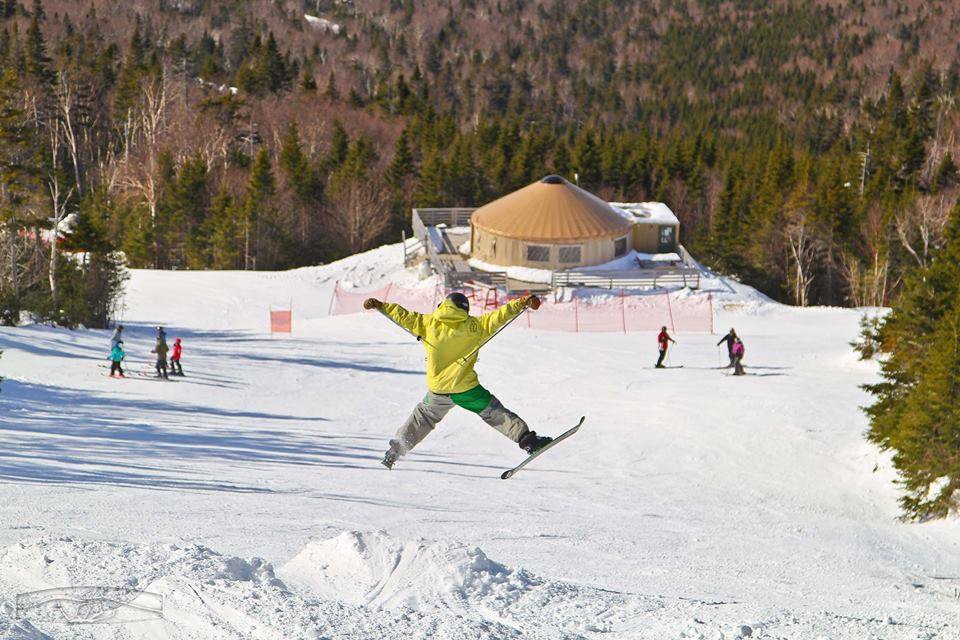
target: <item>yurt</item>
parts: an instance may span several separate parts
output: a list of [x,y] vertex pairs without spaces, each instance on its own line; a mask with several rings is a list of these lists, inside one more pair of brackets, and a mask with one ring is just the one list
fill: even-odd
[[493,265],[518,266],[555,270],[602,264],[627,253],[631,247],[634,222],[629,216],[617,211],[603,200],[556,175],[550,176],[477,209],[471,219],[471,257]]

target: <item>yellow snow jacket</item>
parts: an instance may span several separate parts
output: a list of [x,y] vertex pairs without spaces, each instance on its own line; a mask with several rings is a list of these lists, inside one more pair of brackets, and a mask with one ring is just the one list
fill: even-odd
[[[477,386],[479,381],[474,369],[478,354],[475,349],[524,309],[528,303],[524,297],[512,301],[491,312],[478,317],[471,316],[448,300],[444,300],[432,315],[412,312],[395,303],[384,303],[381,310],[399,325],[422,339],[427,355],[427,386],[430,391],[440,394],[452,394],[465,392]],[[462,359],[472,353],[468,358]]]

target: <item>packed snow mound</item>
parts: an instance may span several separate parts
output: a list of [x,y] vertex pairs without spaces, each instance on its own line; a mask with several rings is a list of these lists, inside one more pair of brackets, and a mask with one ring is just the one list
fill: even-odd
[[[247,559],[222,555],[201,545],[141,545],[125,542],[80,540],[69,537],[55,538],[44,537],[11,545],[0,553],[0,585],[15,577],[21,584],[37,590],[68,585],[103,585],[142,588],[163,577],[187,577],[207,583],[249,582],[282,589],[284,585],[275,577],[272,565],[259,558]],[[96,559],[85,563],[85,558]]]
[[[524,638],[556,640],[619,632],[630,638],[640,619],[664,608],[660,599],[608,592],[561,582],[541,581],[492,561],[476,547],[422,540],[406,541],[382,533],[344,532],[330,539],[312,543],[276,573],[269,562],[226,555],[200,545],[144,544],[47,536],[18,542],[0,551],[0,640],[44,640],[77,636],[69,614],[55,605],[17,608],[18,596],[47,590],[74,591],[81,597],[94,588],[126,589],[157,597],[160,604],[153,616],[130,616],[121,624],[90,624],[81,626],[89,638],[207,638],[229,640],[242,637],[270,639],[299,638],[404,640],[427,637],[473,640]],[[64,606],[76,610],[76,602]]]
[[529,589],[542,583],[523,571],[510,569],[489,559],[480,548],[458,544],[430,542],[421,539],[410,541],[396,539],[383,532],[364,533],[343,532],[334,538],[312,542],[280,569],[280,575],[287,583],[309,589],[325,597],[342,600],[351,604],[380,608],[406,607],[412,609],[421,609],[442,602],[449,605],[487,600],[506,606],[514,602]]

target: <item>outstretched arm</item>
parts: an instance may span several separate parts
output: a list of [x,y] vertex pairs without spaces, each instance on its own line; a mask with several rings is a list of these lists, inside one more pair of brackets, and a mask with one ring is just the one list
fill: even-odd
[[495,311],[482,315],[478,319],[484,332],[488,335],[491,335],[501,328],[508,322],[521,313],[525,308],[530,307],[535,310],[539,308],[540,304],[539,298],[534,295],[528,295],[505,304]]
[[369,309],[378,309],[396,323],[403,328],[419,338],[424,338],[426,332],[424,319],[424,315],[416,312],[410,311],[395,303],[385,303],[373,298],[369,298],[364,303],[364,308]]

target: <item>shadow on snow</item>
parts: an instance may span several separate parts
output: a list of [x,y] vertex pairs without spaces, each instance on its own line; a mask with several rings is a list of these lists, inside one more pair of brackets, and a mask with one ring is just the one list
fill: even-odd
[[[97,484],[176,490],[281,493],[268,487],[227,482],[216,478],[217,467],[209,468],[209,462],[331,467],[374,470],[382,448],[359,445],[371,437],[323,432],[316,428],[325,418],[238,411],[179,403],[115,397],[9,380],[4,382],[0,420],[0,481],[78,485]],[[264,425],[252,430],[237,424],[237,418],[255,419]],[[302,430],[290,430],[290,420],[304,423]],[[146,422],[140,413],[149,411],[151,423]],[[202,421],[202,430],[194,427]]]

